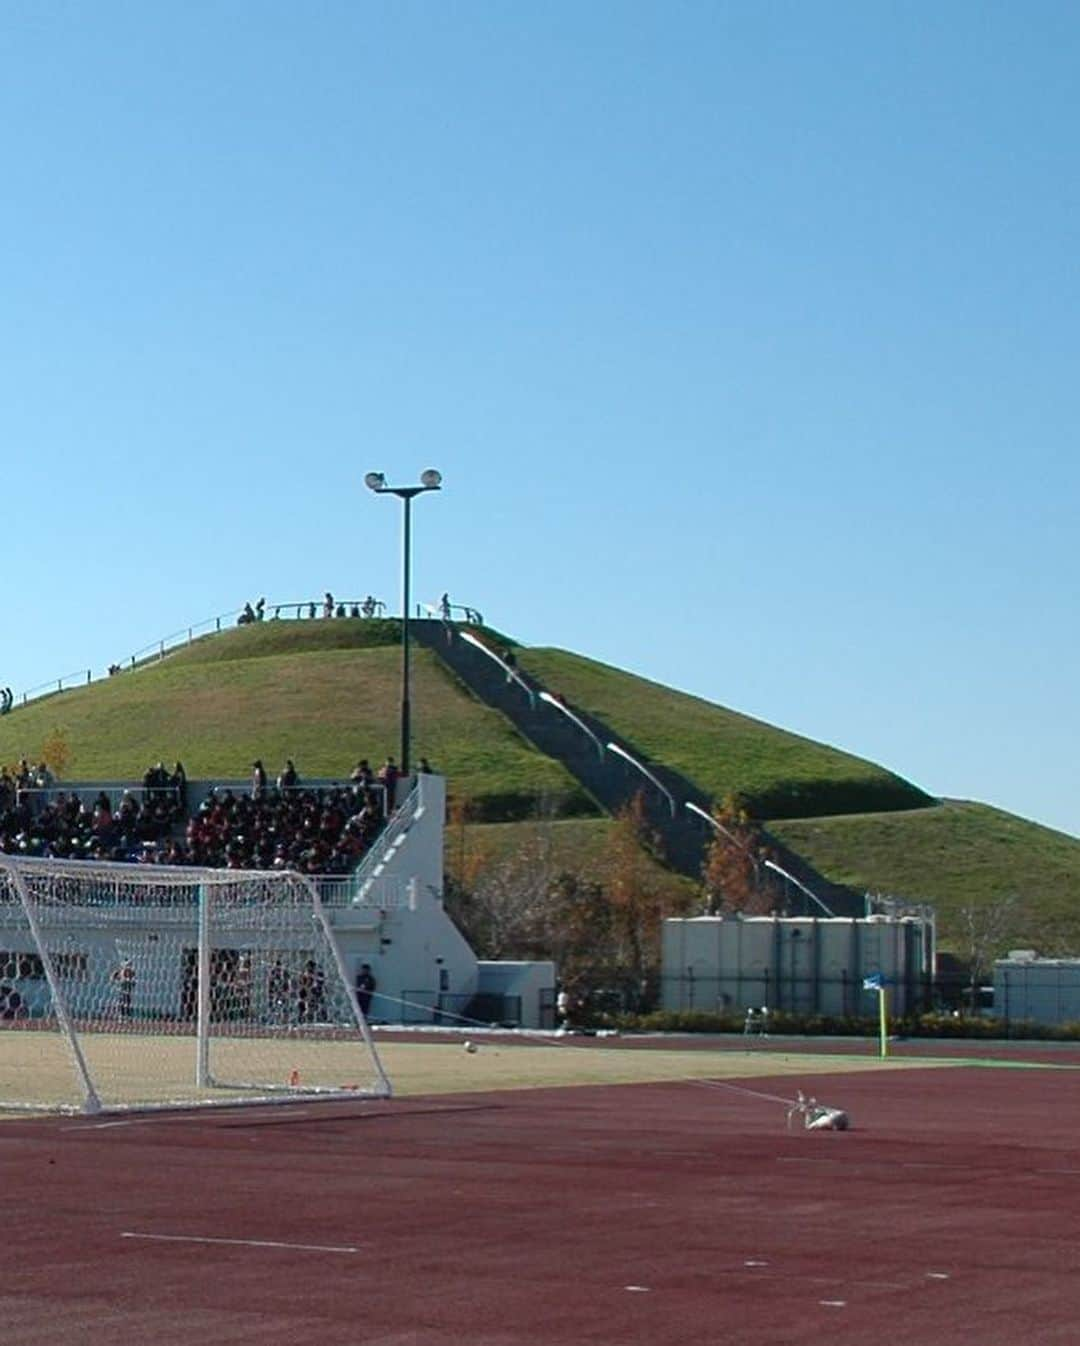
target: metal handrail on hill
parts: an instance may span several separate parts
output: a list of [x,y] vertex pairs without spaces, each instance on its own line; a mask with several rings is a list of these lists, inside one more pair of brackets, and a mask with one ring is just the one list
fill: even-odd
[[426,617],[450,623],[458,621],[466,625],[483,626],[484,622],[483,615],[479,610],[467,605],[451,603],[432,604],[424,602],[417,602],[415,614],[418,618]]
[[536,694],[529,684],[514,667],[483,642],[468,632],[460,632],[461,639],[473,646],[498,665],[505,674],[508,683],[513,682],[522,688],[529,699],[530,705],[535,709]]
[[[76,671],[34,686],[14,695],[12,705],[25,706],[35,700],[103,680],[163,658],[176,649],[236,625],[244,612],[244,608],[238,608],[171,633],[140,649],[114,664],[105,673],[95,676],[90,668]],[[324,600],[291,601],[268,606],[271,615],[260,620],[329,620],[323,614]],[[372,618],[385,616],[386,605],[383,601],[366,598],[341,600],[334,603],[334,615],[344,608],[344,615]]]

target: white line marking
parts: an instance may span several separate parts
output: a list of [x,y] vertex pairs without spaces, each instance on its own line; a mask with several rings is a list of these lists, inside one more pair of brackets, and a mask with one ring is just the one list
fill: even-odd
[[928,1279],[943,1280],[949,1279],[949,1273],[929,1272],[925,1275]]
[[630,1292],[649,1292],[649,1287],[638,1285],[628,1285],[623,1288]]
[[239,1246],[333,1253],[359,1253],[360,1247],[350,1245],[312,1245],[279,1241],[159,1234],[123,1231],[120,1236],[129,1239]]
[[94,1123],[84,1123],[72,1126],[65,1126],[60,1129],[65,1132],[104,1129],[114,1127],[126,1126],[134,1124],[134,1119],[124,1119],[124,1120]]
[[828,1307],[846,1307],[846,1301],[842,1300],[822,1300],[818,1302],[823,1306]]

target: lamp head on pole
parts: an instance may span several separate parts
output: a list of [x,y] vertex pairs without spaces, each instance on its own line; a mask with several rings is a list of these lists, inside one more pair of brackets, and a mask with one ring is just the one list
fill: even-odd
[[380,472],[370,472],[365,475],[364,481],[366,486],[375,493],[385,493],[394,494],[405,500],[409,500],[422,493],[441,489],[442,478],[441,473],[430,468],[421,473],[420,484],[412,486],[392,486],[387,484],[385,474]]

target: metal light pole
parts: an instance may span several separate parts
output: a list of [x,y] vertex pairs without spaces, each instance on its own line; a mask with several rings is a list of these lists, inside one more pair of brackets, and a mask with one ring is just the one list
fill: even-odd
[[411,503],[414,497],[420,494],[441,489],[441,474],[432,468],[421,473],[420,485],[401,487],[388,485],[383,473],[369,472],[365,477],[365,485],[376,494],[393,494],[403,501],[402,660],[401,725],[401,743],[399,769],[402,775],[409,775],[410,733],[410,629]]

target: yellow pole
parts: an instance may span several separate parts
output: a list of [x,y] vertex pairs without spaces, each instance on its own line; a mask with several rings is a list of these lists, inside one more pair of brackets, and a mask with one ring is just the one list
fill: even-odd
[[880,1033],[880,1056],[883,1060],[888,1055],[887,1032],[887,992],[883,984],[878,989]]

